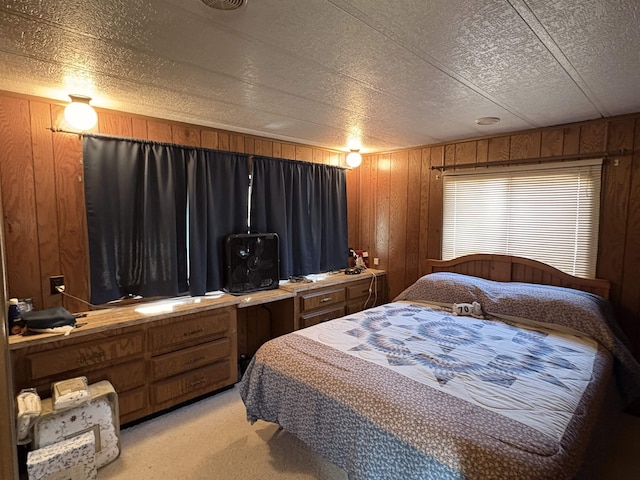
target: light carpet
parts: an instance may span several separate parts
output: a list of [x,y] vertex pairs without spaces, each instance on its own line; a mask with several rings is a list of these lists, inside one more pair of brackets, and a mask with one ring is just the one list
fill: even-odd
[[347,476],[344,471],[314,453],[303,443],[291,434],[270,423],[258,422],[252,425],[246,420],[246,411],[236,387],[133,426],[121,430],[121,455],[117,460],[98,471],[98,480],[203,480],[207,479],[242,480],[262,479],[267,480],[305,479],[346,480]]
[[[308,447],[294,436],[272,424],[261,422],[251,425],[246,419],[246,413],[237,388],[233,388],[136,425],[121,430],[121,455],[117,460],[98,471],[98,480],[212,480],[216,479],[233,480],[280,480],[295,479],[346,480],[348,475],[344,471],[310,451]],[[617,428],[617,435],[611,444],[602,478],[606,480],[640,479],[640,418],[623,414]]]

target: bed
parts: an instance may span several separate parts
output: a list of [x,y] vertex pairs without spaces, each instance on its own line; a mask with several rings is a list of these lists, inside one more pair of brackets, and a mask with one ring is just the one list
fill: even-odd
[[528,259],[495,255],[473,255],[450,261],[427,261],[428,273],[387,304],[278,337],[264,344],[252,359],[240,383],[240,393],[246,407],[248,420],[273,422],[297,436],[319,454],[346,470],[350,479],[485,479],[489,478],[556,479],[594,476],[599,441],[606,440],[599,430],[607,424],[608,415],[640,395],[640,366],[630,353],[610,311],[607,281],[575,278],[548,266]]

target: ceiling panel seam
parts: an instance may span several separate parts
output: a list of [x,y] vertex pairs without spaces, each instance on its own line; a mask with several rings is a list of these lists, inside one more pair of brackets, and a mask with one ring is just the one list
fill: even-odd
[[514,115],[534,127],[542,126],[506,103],[501,101],[475,84],[471,81],[451,69],[427,53],[413,47],[401,39],[391,31],[383,26],[372,21],[370,17],[360,10],[353,6],[348,4],[341,0],[327,0],[327,1],[354,18],[368,26],[417,57],[429,64],[451,78],[465,86],[484,98]]
[[567,74],[571,80],[593,106],[603,117],[610,116],[609,113],[589,86],[558,45],[542,23],[529,6],[525,0],[506,0],[526,24]]

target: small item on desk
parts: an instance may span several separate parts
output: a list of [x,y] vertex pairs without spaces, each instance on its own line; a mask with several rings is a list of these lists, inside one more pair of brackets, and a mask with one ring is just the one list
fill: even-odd
[[288,279],[290,283],[310,283],[313,281],[312,280],[304,276],[289,276],[289,279]]
[[360,274],[363,270],[362,268],[358,267],[349,267],[351,268],[346,268],[344,273],[348,275]]
[[73,330],[76,324],[76,319],[72,314],[62,307],[56,307],[51,309],[41,310],[36,310],[29,312],[23,314],[23,319],[27,330],[39,333],[60,333],[67,335]]
[[21,316],[21,313],[19,307],[19,302],[17,298],[11,298],[8,303],[7,325],[7,329],[10,335],[16,335],[21,334],[24,328],[24,320]]

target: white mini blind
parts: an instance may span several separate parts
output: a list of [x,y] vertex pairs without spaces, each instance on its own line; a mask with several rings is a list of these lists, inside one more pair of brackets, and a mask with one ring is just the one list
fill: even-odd
[[477,170],[470,172],[446,172],[443,176],[444,206],[443,217],[443,246],[442,257],[445,261],[465,254],[488,253],[522,256],[544,262],[572,275],[595,278],[598,238],[602,159],[593,160]]

